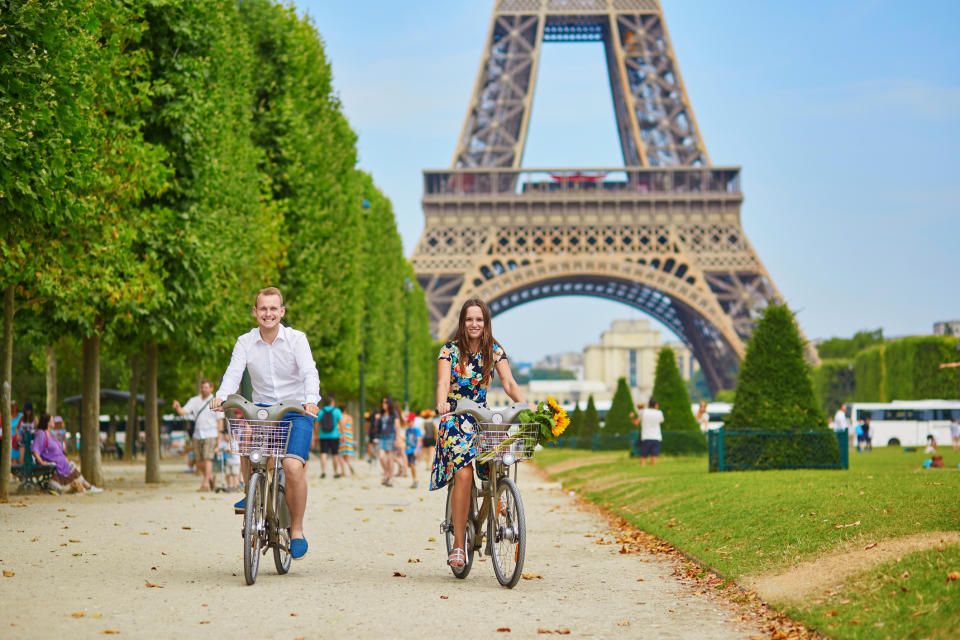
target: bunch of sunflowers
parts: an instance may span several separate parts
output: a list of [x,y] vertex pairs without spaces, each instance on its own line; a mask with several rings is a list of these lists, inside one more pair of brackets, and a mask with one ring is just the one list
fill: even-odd
[[555,441],[566,429],[571,424],[566,410],[559,406],[555,398],[549,396],[546,402],[538,403],[536,411],[525,410],[518,415],[518,421],[525,423],[538,423],[540,427],[540,443],[545,444]]

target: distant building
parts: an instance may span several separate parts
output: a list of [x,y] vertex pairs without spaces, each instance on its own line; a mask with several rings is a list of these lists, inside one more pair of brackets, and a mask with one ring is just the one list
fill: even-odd
[[933,331],[934,335],[938,335],[960,337],[960,320],[952,320],[948,321],[938,322],[934,324]]
[[536,363],[533,368],[540,369],[565,370],[573,372],[576,379],[582,380],[584,376],[583,363],[584,358],[583,353],[571,352],[547,355],[541,360]]

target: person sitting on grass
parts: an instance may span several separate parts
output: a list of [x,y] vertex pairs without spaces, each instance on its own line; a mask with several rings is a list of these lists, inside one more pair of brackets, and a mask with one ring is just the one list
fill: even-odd
[[93,485],[84,478],[76,464],[66,458],[63,446],[49,431],[52,420],[50,414],[42,414],[37,424],[31,450],[38,464],[56,464],[56,470],[54,474],[53,481],[61,491],[83,493],[98,493],[103,490]]
[[937,448],[937,444],[933,434],[928,434],[926,438],[926,447],[923,453],[934,453]]

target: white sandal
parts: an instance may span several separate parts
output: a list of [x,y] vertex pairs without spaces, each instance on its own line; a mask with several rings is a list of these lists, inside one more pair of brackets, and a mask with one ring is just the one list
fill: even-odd
[[454,568],[461,568],[465,566],[466,560],[465,550],[461,548],[454,548],[448,557],[447,564]]

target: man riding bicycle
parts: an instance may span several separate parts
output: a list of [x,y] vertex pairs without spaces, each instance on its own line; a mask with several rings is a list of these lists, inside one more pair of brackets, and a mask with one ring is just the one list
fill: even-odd
[[[292,422],[286,453],[282,463],[285,475],[285,499],[291,515],[290,554],[295,559],[301,559],[307,551],[308,545],[303,533],[303,519],[306,506],[307,488],[305,467],[313,434],[313,418],[318,413],[319,391],[319,377],[307,337],[304,333],[279,324],[285,313],[281,292],[275,286],[259,290],[252,312],[259,326],[238,338],[229,364],[215,397],[210,404],[210,409],[218,409],[230,394],[238,390],[244,369],[249,371],[255,403],[266,406],[290,399],[299,400],[308,414],[288,413],[283,418]],[[245,510],[245,498],[234,506],[239,514]],[[249,475],[248,461],[243,459],[245,482]]]

